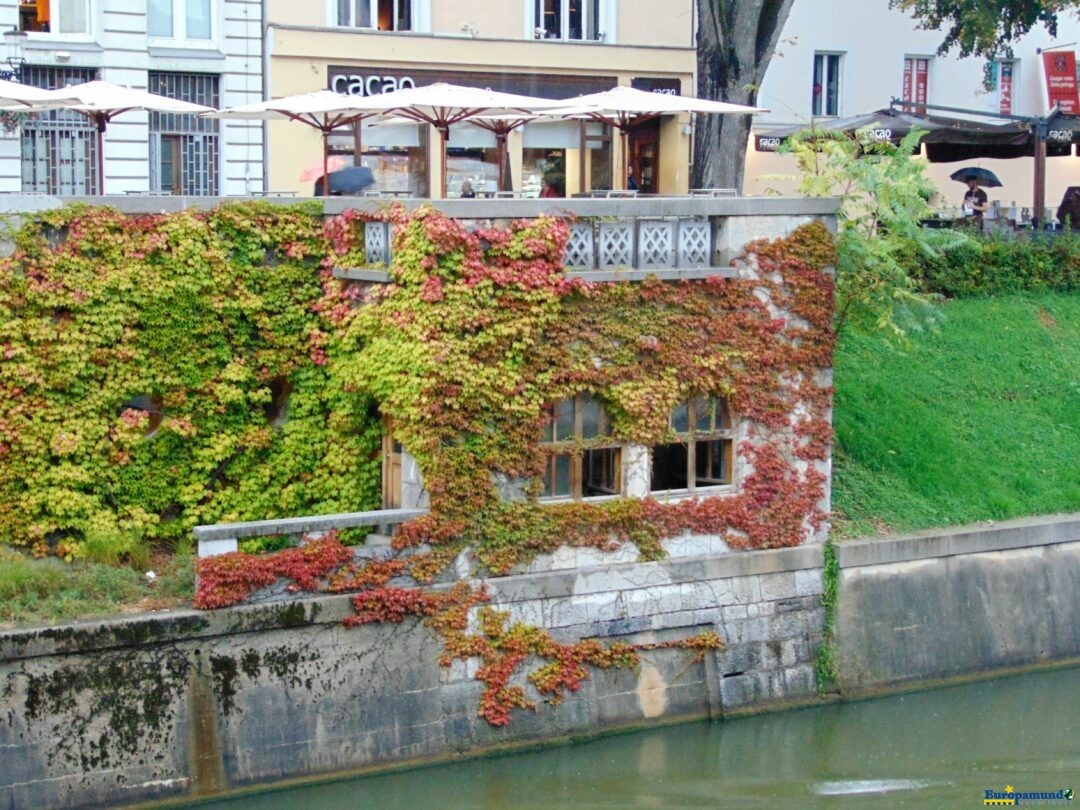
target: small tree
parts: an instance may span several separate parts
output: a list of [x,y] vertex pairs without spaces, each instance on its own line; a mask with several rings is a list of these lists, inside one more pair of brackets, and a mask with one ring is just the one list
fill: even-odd
[[852,135],[809,128],[791,138],[780,150],[793,155],[800,170],[800,191],[807,196],[836,196],[842,201],[838,214],[838,264],[836,269],[837,331],[851,325],[884,330],[903,343],[909,330],[918,329],[938,318],[932,295],[921,292],[910,273],[921,254],[935,257],[939,251],[962,245],[971,238],[961,232],[924,229],[920,223],[934,212],[927,201],[936,189],[925,173],[925,164],[913,158],[924,131],[914,130],[897,145],[875,141],[868,128]]
[[1051,36],[1056,36],[1058,17],[1063,12],[1080,9],[1080,0],[953,0],[890,0],[890,7],[907,11],[920,20],[922,29],[945,30],[945,38],[939,49],[939,54],[944,54],[954,47],[958,48],[960,57],[981,56],[991,59],[1010,52],[1012,43],[1038,25],[1043,25]]

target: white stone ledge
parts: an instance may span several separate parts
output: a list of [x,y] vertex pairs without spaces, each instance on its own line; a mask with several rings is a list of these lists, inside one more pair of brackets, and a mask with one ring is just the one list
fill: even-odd
[[841,569],[981,553],[1011,550],[1075,542],[1080,542],[1080,513],[1072,513],[1019,519],[997,523],[985,523],[953,528],[931,530],[894,537],[884,537],[838,543],[837,548]]

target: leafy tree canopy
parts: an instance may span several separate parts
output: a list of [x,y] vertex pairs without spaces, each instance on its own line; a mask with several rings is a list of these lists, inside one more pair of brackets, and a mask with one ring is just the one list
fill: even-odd
[[945,38],[939,49],[941,55],[956,47],[961,57],[978,56],[989,58],[1010,53],[1012,43],[1039,25],[1043,25],[1052,36],[1056,36],[1058,17],[1062,12],[1080,10],[1080,0],[890,0],[890,7],[907,11],[920,20],[922,29],[945,30]]

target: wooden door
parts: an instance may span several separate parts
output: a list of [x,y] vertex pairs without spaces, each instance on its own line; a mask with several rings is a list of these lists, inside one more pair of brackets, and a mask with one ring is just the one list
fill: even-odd
[[402,507],[402,446],[394,439],[392,423],[388,418],[384,418],[383,423],[382,456],[382,506],[386,509],[397,509]]
[[654,194],[658,193],[660,125],[658,118],[635,127],[629,131],[629,148],[630,156],[629,165],[640,193]]

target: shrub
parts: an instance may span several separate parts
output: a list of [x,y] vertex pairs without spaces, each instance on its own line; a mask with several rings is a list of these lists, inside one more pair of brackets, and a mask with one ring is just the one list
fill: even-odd
[[1075,292],[1080,290],[1080,235],[1065,233],[1058,235],[1037,235],[1030,238],[1004,238],[992,235],[931,256],[915,256],[915,276],[925,291],[952,297],[994,296],[1028,292]]

